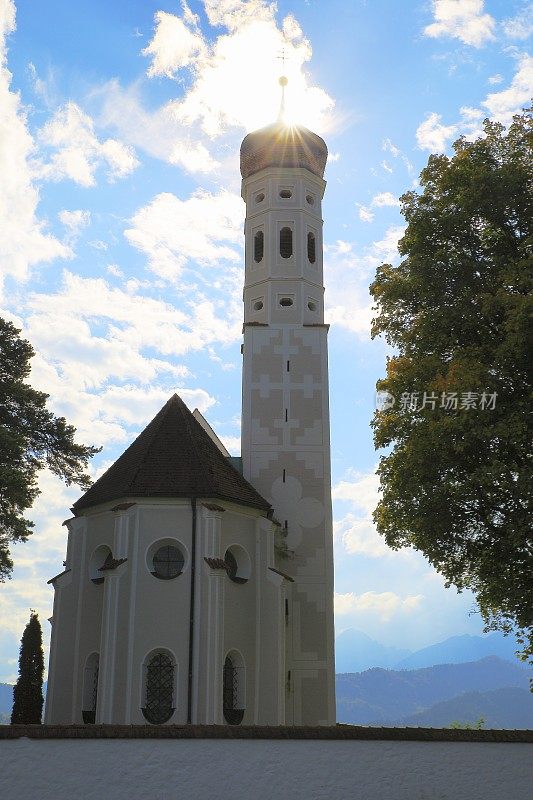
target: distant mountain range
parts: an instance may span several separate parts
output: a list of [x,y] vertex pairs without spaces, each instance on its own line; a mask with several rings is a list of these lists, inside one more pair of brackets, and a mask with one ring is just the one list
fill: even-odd
[[504,687],[487,692],[467,692],[455,698],[437,703],[425,711],[398,719],[380,722],[381,726],[420,727],[448,727],[456,721],[473,725],[482,718],[484,728],[533,729],[533,694],[526,689],[514,687]]
[[515,638],[497,632],[484,636],[461,635],[451,637],[442,642],[414,651],[383,645],[360,631],[355,629],[348,629],[335,638],[336,673],[358,672],[375,667],[399,669],[414,669],[448,663],[461,663],[478,660],[488,656],[494,656],[519,664],[514,652],[520,647]]
[[[522,667],[491,655],[476,662],[438,665],[417,670],[388,670],[377,668],[358,673],[336,675],[337,722],[365,725],[425,725],[434,727],[449,726],[453,721],[474,722],[482,715],[486,721],[485,727],[533,727],[533,696],[529,691],[529,672]],[[516,713],[520,702],[517,697],[522,697],[523,714]],[[510,688],[519,692],[511,695],[506,690]]]

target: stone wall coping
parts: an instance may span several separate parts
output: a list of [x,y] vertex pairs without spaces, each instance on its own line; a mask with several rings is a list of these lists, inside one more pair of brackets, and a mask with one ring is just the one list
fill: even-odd
[[533,729],[483,729],[479,730],[422,728],[387,728],[344,725],[311,727],[265,726],[169,725],[111,725],[0,725],[0,739],[19,739],[25,737],[33,739],[250,739],[277,740],[345,740],[465,742],[486,742],[533,743]]

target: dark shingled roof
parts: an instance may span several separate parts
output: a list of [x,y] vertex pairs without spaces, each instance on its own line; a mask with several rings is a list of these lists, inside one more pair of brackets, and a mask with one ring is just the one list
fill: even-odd
[[226,500],[268,511],[271,507],[231,464],[221,452],[176,393],[122,455],[89,489],[73,506],[74,513],[99,504],[122,498],[148,497],[183,498],[202,497]]
[[244,179],[267,167],[279,167],[304,168],[323,178],[328,153],[327,146],[321,137],[302,126],[289,126],[279,121],[266,127],[248,134],[242,142],[240,152],[240,162],[241,174]]

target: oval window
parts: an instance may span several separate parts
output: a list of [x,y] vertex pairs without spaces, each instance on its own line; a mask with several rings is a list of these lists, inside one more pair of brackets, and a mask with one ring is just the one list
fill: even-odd
[[309,205],[313,206],[315,202],[315,201],[314,197],[310,194],[307,194],[306,196],[306,200]]
[[156,577],[163,580],[170,580],[180,575],[183,571],[185,560],[184,556],[180,548],[174,545],[165,545],[158,548],[154,554],[152,562],[153,564],[152,574]]
[[293,299],[289,297],[281,297],[279,301],[279,305],[283,307],[289,307],[293,305],[294,303]]
[[308,300],[308,309],[313,312],[316,311],[317,307],[316,303],[314,301],[310,300],[309,302]]
[[284,259],[291,257],[293,252],[293,238],[292,229],[288,227],[283,227],[280,231],[280,254]]
[[292,196],[292,191],[288,189],[281,189],[279,193],[280,198],[285,199],[290,199]]
[[255,202],[259,204],[260,203],[264,200],[265,196],[266,195],[262,192],[259,193],[255,195]]
[[263,302],[262,300],[258,300],[253,303],[253,307],[254,311],[259,311],[263,309]]

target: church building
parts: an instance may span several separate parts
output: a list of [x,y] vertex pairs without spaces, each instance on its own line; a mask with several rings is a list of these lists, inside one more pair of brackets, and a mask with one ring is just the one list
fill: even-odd
[[55,592],[45,721],[49,724],[160,724],[329,725],[335,724],[333,610],[333,576],[327,342],[328,327],[324,322],[321,204],[325,187],[326,144],[307,128],[290,126],[281,121],[246,136],[241,147],[242,196],[246,206],[242,397],[242,458],[231,457],[200,412],[190,412],[178,395],[173,395],[136,440],[72,507],[73,517],[66,522],[68,541],[64,572],[51,579]]

